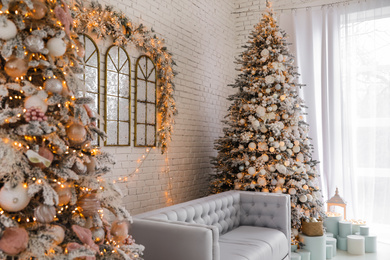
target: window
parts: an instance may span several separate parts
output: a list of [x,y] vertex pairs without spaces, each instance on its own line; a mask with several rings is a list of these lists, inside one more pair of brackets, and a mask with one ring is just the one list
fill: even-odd
[[390,194],[389,190],[390,184],[390,149],[390,105],[390,53],[390,8],[384,8],[349,13],[342,17],[342,25],[340,38],[342,63],[343,104],[345,113],[345,128],[348,132],[351,150],[350,154],[353,163],[352,172],[357,183],[356,195],[358,203],[358,215],[365,219],[369,219],[374,225],[378,225],[381,231],[390,229],[387,218],[390,213],[388,205],[390,201]]
[[135,103],[135,146],[144,147],[151,147],[156,146],[156,92],[157,88],[156,67],[150,58],[144,55],[138,58],[136,65],[136,80]]
[[[98,48],[96,44],[90,36],[84,34],[80,36],[80,40],[83,44],[85,49],[84,62],[83,69],[84,67],[84,73],[82,79],[84,83],[84,91],[80,91],[77,96],[89,97],[94,100],[93,104],[89,104],[90,108],[97,113],[99,113],[100,105],[100,56]],[[99,141],[97,138],[92,142],[92,145],[98,145]]]
[[105,130],[108,136],[106,142],[106,146],[130,146],[130,117],[131,113],[130,102],[130,83],[131,79],[130,74],[130,60],[126,51],[122,47],[112,46],[108,50],[106,56],[106,81],[105,126]]

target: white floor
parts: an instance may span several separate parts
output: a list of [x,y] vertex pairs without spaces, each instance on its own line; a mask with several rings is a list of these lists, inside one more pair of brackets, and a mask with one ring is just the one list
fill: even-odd
[[364,255],[351,255],[346,252],[347,251],[338,250],[335,258],[332,258],[332,260],[390,260],[390,244],[380,243],[380,241],[377,245],[377,253],[367,253]]

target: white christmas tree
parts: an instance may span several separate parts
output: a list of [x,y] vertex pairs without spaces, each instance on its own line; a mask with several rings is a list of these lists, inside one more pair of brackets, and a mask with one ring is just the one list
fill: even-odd
[[[121,205],[121,191],[111,183],[107,182],[101,176],[110,172],[113,161],[109,155],[103,152],[97,147],[92,147],[91,142],[97,135],[103,138],[105,134],[96,127],[96,114],[87,106],[94,100],[73,95],[83,90],[83,83],[79,81],[77,75],[83,73],[81,65],[84,53],[84,49],[77,36],[72,30],[72,19],[66,2],[61,0],[24,0],[12,1],[2,0],[2,8],[0,16],[0,223],[0,260],[14,255],[19,259],[139,259],[144,246],[137,245],[128,233],[131,216]],[[117,218],[111,225],[103,217],[103,208],[110,210]]]
[[212,176],[212,192],[216,193],[232,189],[290,194],[291,198],[292,224],[292,239],[295,240],[301,225],[301,218],[307,219],[323,217],[322,202],[322,195],[318,185],[318,175],[315,166],[317,162],[312,159],[311,152],[312,148],[308,136],[308,126],[303,120],[303,101],[298,95],[298,89],[300,85],[295,83],[297,74],[293,64],[293,58],[288,50],[285,33],[279,29],[269,3],[267,3],[267,9],[251,34],[247,45],[238,62],[241,66],[241,72],[232,86],[238,89],[237,93],[230,96],[229,100],[233,101],[225,121],[224,136],[215,141],[215,145],[218,155],[213,160],[217,172]]

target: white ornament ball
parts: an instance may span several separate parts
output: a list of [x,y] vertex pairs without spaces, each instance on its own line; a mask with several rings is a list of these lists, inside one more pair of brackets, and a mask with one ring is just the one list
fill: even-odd
[[273,165],[269,165],[268,168],[270,172],[275,172],[276,170],[275,166]]
[[276,158],[278,160],[282,159],[281,158],[281,155],[277,155]]
[[246,121],[245,119],[242,119],[238,122],[242,125],[244,125]]
[[257,159],[256,156],[252,156],[251,159],[253,161],[255,161]]
[[266,162],[270,159],[269,158],[267,154],[263,154],[261,157],[264,162]]
[[261,123],[257,120],[253,120],[255,121],[252,121],[252,126],[255,128],[259,128],[260,124]]
[[283,55],[279,55],[278,57],[278,61],[281,62],[282,62],[284,58]]
[[38,96],[39,95],[34,95],[29,97],[25,100],[24,107],[26,109],[34,107],[34,108],[38,108],[42,111],[40,112],[46,113],[48,106],[45,101],[45,100]]
[[307,197],[307,201],[309,201],[309,202],[313,200],[313,196],[311,194],[307,194],[306,197]]
[[266,185],[267,182],[265,178],[258,178],[258,180],[257,181],[260,186],[262,186]]
[[291,229],[291,232],[294,237],[298,236],[299,234],[298,230],[296,229]]
[[300,146],[294,146],[293,148],[293,152],[296,153],[300,152]]
[[243,178],[243,174],[242,173],[238,173],[237,176],[238,180],[239,179]]
[[248,167],[248,173],[252,175],[255,175],[256,173],[256,169],[254,167],[250,167],[249,169]]
[[269,139],[270,142],[273,142],[274,140],[273,136],[272,138],[271,136]]
[[285,183],[285,179],[283,178],[279,178],[278,180],[278,184],[281,185],[283,185]]
[[239,166],[239,170],[242,171],[244,170],[244,166],[240,165],[242,166]]
[[271,181],[271,185],[275,185],[279,182],[275,179],[272,179]]
[[46,91],[51,94],[60,94],[62,92],[63,86],[61,81],[55,78],[49,78],[51,79],[47,79],[44,83],[44,85],[43,85]]
[[256,114],[260,117],[264,116],[266,112],[266,109],[263,107],[262,106],[258,106],[256,109]]
[[0,192],[0,207],[4,210],[10,212],[15,212],[19,211],[23,209],[28,205],[30,201],[30,197],[28,195],[27,191],[28,189],[27,184],[21,183],[20,183],[15,187],[13,189],[8,181],[1,189]]
[[64,41],[62,39],[54,37],[47,41],[47,49],[48,49],[50,54],[56,57],[63,56],[66,51],[66,45]]
[[304,161],[304,157],[302,153],[299,153],[297,156],[297,161],[302,162]]
[[305,195],[301,195],[299,198],[300,202],[304,203],[305,202],[307,201],[307,196]]
[[294,188],[290,188],[289,191],[290,196],[291,195],[295,195],[296,193],[296,189]]
[[9,40],[13,38],[17,35],[17,28],[15,24],[10,20],[5,20],[5,22],[4,23],[0,23],[0,39],[3,40]]
[[252,142],[250,143],[249,143],[248,147],[250,147],[248,148],[252,150],[256,149],[257,145],[256,147],[256,143]]
[[249,166],[250,162],[249,164],[249,161],[245,161],[245,165],[248,166]]
[[260,171],[260,175],[265,175],[266,174],[266,170],[265,169],[261,169]]

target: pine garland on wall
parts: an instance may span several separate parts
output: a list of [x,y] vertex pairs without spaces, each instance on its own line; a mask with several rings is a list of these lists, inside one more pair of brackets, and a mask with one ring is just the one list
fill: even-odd
[[158,145],[161,149],[162,153],[166,152],[170,141],[174,123],[174,117],[177,113],[175,101],[173,96],[175,87],[173,80],[176,73],[172,68],[175,64],[171,54],[164,45],[164,40],[155,35],[153,30],[149,30],[142,24],[138,25],[132,22],[124,13],[116,11],[110,6],[102,7],[98,2],[92,2],[89,7],[84,7],[81,1],[77,2],[73,9],[74,25],[78,33],[92,33],[98,38],[104,39],[111,37],[116,45],[121,46],[125,46],[129,44],[133,44],[141,51],[152,59],[157,68],[158,91],[157,104],[157,111],[159,115],[159,121],[157,133],[157,137]]
[[292,240],[295,241],[301,226],[301,219],[316,221],[314,218],[324,217],[322,195],[318,182],[319,176],[316,169],[317,162],[312,159],[312,149],[308,135],[308,125],[303,119],[303,101],[298,94],[299,84],[294,83],[298,75],[293,64],[293,57],[288,50],[285,33],[280,30],[273,16],[273,12],[268,2],[267,9],[251,34],[247,45],[238,62],[241,66],[241,72],[233,85],[238,91],[228,99],[233,102],[229,109],[229,113],[224,122],[226,126],[223,130],[224,136],[215,141],[215,145],[218,155],[213,161],[216,168],[211,187],[212,191],[216,193],[232,189],[289,194],[291,198],[291,212]]

